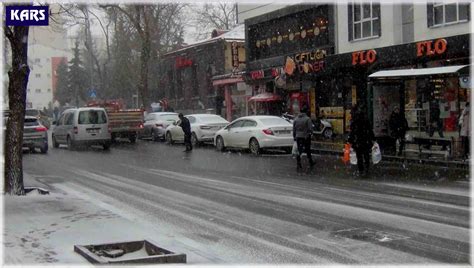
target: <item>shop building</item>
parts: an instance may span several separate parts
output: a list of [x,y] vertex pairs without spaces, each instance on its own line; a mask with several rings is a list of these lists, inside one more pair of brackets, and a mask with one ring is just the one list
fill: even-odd
[[[337,5],[328,5],[292,6],[245,20],[247,39],[247,81],[254,87],[254,91],[269,91],[279,95],[285,100],[282,109],[294,113],[302,105],[309,105],[312,115],[324,117],[332,123],[335,133],[342,134],[349,130],[351,109],[358,101],[367,103],[370,75],[378,71],[393,69],[406,69],[469,64],[471,59],[470,44],[471,33],[469,13],[470,4],[465,2],[442,3],[438,4],[427,3],[382,4],[375,1],[357,4],[353,2]],[[311,23],[317,25],[320,17],[327,22],[326,31],[327,39],[321,38],[321,27],[319,27],[319,36],[310,42],[305,43],[309,31],[304,23]],[[288,44],[286,49],[282,49],[273,43],[274,38],[265,36],[275,31],[278,45],[278,33],[284,30],[300,38],[287,39]],[[300,26],[295,29],[289,18],[294,18]],[[414,88],[419,83],[403,79]],[[407,114],[414,113],[408,109],[419,109],[414,107],[407,107]],[[450,83],[441,85],[435,87],[452,87]],[[463,97],[458,102],[461,110]],[[300,41],[309,46],[299,45]]]
[[240,73],[245,69],[244,25],[240,25],[228,32],[214,31],[212,38],[185,47],[165,54],[159,64],[159,70],[160,80],[158,92],[160,96],[157,98],[166,98],[171,109],[185,113],[212,113],[219,114],[225,118],[230,119],[236,116],[244,116],[246,111],[245,96],[248,91]]

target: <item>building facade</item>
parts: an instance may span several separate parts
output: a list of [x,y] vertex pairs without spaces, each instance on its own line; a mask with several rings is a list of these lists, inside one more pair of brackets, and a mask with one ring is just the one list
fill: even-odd
[[165,97],[169,106],[173,110],[185,113],[212,113],[218,114],[230,120],[233,118],[245,115],[246,107],[245,95],[249,92],[240,74],[245,68],[244,26],[241,25],[230,31],[201,42],[195,43],[178,50],[165,54],[159,64],[159,70],[160,79],[159,88],[153,93],[155,102]]
[[[399,69],[422,68],[469,64],[471,59],[470,44],[471,31],[470,18],[470,4],[465,2],[450,2],[435,4],[430,2],[422,3],[387,4],[376,1],[360,3],[351,1],[346,4],[332,5],[334,4],[295,5],[246,19],[247,81],[260,91],[272,92],[282,97],[281,110],[294,113],[303,105],[308,105],[311,109],[312,116],[321,116],[331,121],[336,133],[343,134],[349,129],[351,107],[360,101],[373,106],[372,99],[368,101],[370,90],[368,90],[369,75],[378,71],[390,69]],[[438,100],[454,93],[457,101],[451,98],[452,111],[445,125],[451,131],[453,118],[458,114],[466,100],[466,91],[451,89],[459,87],[459,83],[454,83],[454,77],[451,82],[436,83],[428,81],[425,87],[442,87],[451,93],[438,96]],[[403,82],[413,102],[406,108],[415,111],[426,107],[426,101],[413,101],[422,91],[417,84],[419,79],[414,78]],[[419,124],[420,120],[412,119],[412,128],[414,123]],[[254,29],[264,29],[256,35]],[[291,18],[299,18],[291,24]],[[326,26],[320,23],[326,19]]]

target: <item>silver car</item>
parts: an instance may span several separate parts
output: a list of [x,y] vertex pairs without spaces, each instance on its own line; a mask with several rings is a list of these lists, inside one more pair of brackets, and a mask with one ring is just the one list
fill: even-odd
[[141,136],[143,138],[150,138],[155,141],[164,140],[165,136],[166,128],[179,120],[178,114],[170,112],[154,112],[149,114],[145,117],[144,130]]
[[60,144],[66,144],[68,148],[72,150],[79,145],[102,145],[105,150],[109,149],[111,142],[111,135],[108,123],[108,117],[104,108],[86,107],[84,108],[68,109],[61,114],[60,118],[56,121],[52,136],[53,147],[58,148]]
[[39,119],[33,116],[25,116],[24,122],[23,141],[23,147],[29,148],[31,152],[34,152],[37,147],[43,154],[47,153],[48,149],[48,143],[47,128],[40,123]]

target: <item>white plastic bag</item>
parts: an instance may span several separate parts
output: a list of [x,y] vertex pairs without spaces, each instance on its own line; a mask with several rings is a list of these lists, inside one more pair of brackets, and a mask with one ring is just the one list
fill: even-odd
[[356,153],[352,147],[350,150],[350,163],[353,165],[357,165],[357,157]]
[[298,149],[297,142],[295,141],[292,148],[292,155],[296,157],[298,154]]
[[375,142],[372,148],[372,154],[371,152],[372,160],[373,164],[375,164],[379,163],[382,159],[382,157],[379,145]]

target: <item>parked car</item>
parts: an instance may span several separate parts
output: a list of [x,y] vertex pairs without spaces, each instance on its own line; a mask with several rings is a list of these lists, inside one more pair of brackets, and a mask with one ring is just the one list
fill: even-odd
[[111,142],[111,135],[108,123],[108,118],[105,109],[94,107],[86,107],[82,108],[69,109],[63,112],[57,122],[55,120],[55,126],[52,135],[53,148],[58,148],[60,144],[66,144],[70,151],[79,145],[102,145],[105,150],[109,149]]
[[263,115],[259,116],[249,116],[236,119],[227,126],[215,133],[214,144],[219,151],[223,151],[227,148],[240,148],[249,149],[253,154],[257,155],[261,153],[262,149],[275,148],[281,148],[290,153],[294,142],[292,132],[292,125],[284,119],[276,116],[268,116]]
[[49,129],[50,127],[50,121],[48,116],[42,111],[38,109],[31,109],[29,108],[25,110],[25,116],[31,116],[35,117],[39,120],[42,125]]
[[[213,142],[214,136],[216,132],[224,127],[230,123],[220,116],[213,114],[192,114],[185,116],[190,120],[192,134],[191,139],[192,144],[196,146],[204,142]],[[179,121],[177,123],[171,125],[166,128],[166,141],[170,144],[177,142],[184,142],[184,134],[181,127],[179,125],[178,127]]]
[[24,122],[23,141],[23,147],[29,148],[31,152],[35,152],[36,147],[44,154],[48,152],[48,141],[47,128],[43,125],[40,122],[37,117],[31,116],[25,116]]
[[140,138],[152,138],[154,141],[165,140],[166,128],[179,120],[178,114],[170,112],[154,112],[148,114],[145,118],[144,129],[143,133]]

